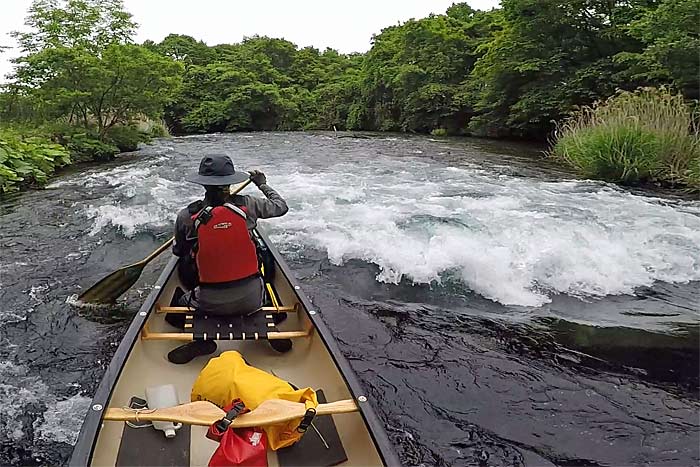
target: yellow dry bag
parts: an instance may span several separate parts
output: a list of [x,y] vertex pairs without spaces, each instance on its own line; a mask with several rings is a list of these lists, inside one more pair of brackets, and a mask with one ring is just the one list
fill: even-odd
[[[213,403],[222,408],[237,398],[241,399],[247,408],[253,410],[264,401],[271,399],[279,399],[304,403],[307,409],[316,407],[318,403],[315,391],[310,388],[294,390],[289,383],[260,369],[247,365],[240,353],[233,351],[228,351],[223,353],[218,357],[211,359],[199,375],[193,386],[191,394],[191,401],[205,400]],[[296,430],[301,420],[293,420],[279,424],[262,427],[267,435],[269,446],[274,450],[291,445],[299,440],[304,435]]]

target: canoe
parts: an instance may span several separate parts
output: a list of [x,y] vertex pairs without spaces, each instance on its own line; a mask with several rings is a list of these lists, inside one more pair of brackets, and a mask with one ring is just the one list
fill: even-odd
[[[268,249],[275,265],[275,272],[270,284],[278,303],[262,312],[268,317],[280,310],[289,310],[287,319],[267,335],[249,332],[245,340],[217,339],[218,349],[215,354],[198,357],[183,365],[171,364],[166,357],[168,352],[196,334],[179,331],[164,321],[165,310],[171,310],[172,299],[179,284],[176,256],[170,259],[151,292],[134,318],[113,357],[88,410],[69,464],[73,466],[142,465],[206,465],[219,444],[205,437],[207,426],[184,425],[174,438],[167,439],[162,432],[150,427],[136,429],[114,416],[138,398],[146,399],[145,388],[169,384],[175,386],[179,404],[190,402],[190,391],[198,375],[210,359],[224,351],[235,350],[241,353],[247,363],[301,387],[320,389],[327,402],[340,404],[350,411],[315,417],[313,429],[307,430],[300,442],[290,448],[267,452],[268,466],[303,465],[346,465],[351,466],[400,465],[380,419],[371,407],[371,395],[365,392],[320,316],[322,311],[312,305],[301,289],[284,260],[264,233],[259,228],[255,233]],[[281,355],[273,350],[265,339],[292,337],[294,345],[291,351]]]

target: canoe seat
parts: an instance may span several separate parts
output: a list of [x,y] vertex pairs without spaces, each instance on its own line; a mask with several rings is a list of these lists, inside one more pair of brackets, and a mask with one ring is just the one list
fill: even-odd
[[278,332],[273,319],[273,315],[265,312],[258,312],[248,316],[231,316],[209,315],[194,314],[186,315],[185,324],[185,331],[193,333],[193,340],[250,340],[267,339],[268,332]]
[[[178,340],[182,341],[203,340],[267,340],[296,338],[309,336],[312,328],[302,331],[287,331],[281,332],[276,328],[273,311],[262,310],[250,316],[233,316],[205,315],[191,312],[191,310],[184,309],[188,311],[185,316],[185,326],[183,332],[151,332],[147,322],[142,329],[140,337],[144,340]],[[172,307],[161,307],[157,312],[169,311],[175,309]]]

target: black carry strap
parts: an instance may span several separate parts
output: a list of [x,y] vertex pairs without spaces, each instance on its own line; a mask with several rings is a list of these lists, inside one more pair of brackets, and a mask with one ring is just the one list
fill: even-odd
[[214,207],[208,206],[200,210],[194,220],[194,229],[195,233],[201,225],[205,225],[210,221],[213,216],[212,211]]
[[[296,430],[301,433],[305,433],[313,421],[313,420],[316,415],[316,409],[314,408],[307,409],[303,418],[300,424]],[[292,383],[287,381],[287,383],[296,391],[300,389]]]
[[236,399],[233,404],[233,406],[226,414],[223,418],[216,422],[215,426],[222,433],[226,431],[236,417],[243,413],[247,412],[245,405],[240,399]]
[[303,418],[296,430],[300,433],[305,433],[316,415],[316,409],[314,408],[307,409]]

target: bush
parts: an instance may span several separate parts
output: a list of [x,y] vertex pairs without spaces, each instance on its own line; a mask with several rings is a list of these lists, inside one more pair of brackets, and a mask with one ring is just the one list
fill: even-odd
[[622,92],[601,103],[581,109],[568,120],[557,126],[556,141],[550,155],[577,170],[584,176],[625,183],[639,183],[653,180],[688,184],[692,175],[692,166],[700,156],[700,138],[690,110],[685,104],[681,95],[674,95],[667,90],[646,88],[633,93]]
[[448,131],[444,128],[436,128],[431,131],[431,135],[434,136],[446,136],[448,135]]
[[96,128],[92,128],[87,130],[83,127],[76,126],[60,122],[44,125],[39,131],[50,136],[52,140],[60,144],[68,149],[74,162],[104,161],[113,159],[119,152],[119,148],[115,145],[108,142],[106,143],[99,140]]
[[162,120],[158,122],[153,122],[148,132],[150,137],[154,138],[158,138],[167,137],[171,136],[171,133],[165,121]]
[[119,152],[119,148],[113,144],[105,143],[85,133],[79,133],[65,137],[65,145],[75,157],[76,162],[99,161],[105,161],[114,159]]
[[141,132],[135,126],[116,126],[109,129],[106,134],[106,140],[113,144],[122,152],[132,152],[138,150],[138,144],[142,142],[147,142],[150,138],[149,136]]
[[18,190],[20,185],[33,183],[44,184],[57,167],[66,165],[71,162],[69,152],[61,146],[52,142],[48,137],[34,136],[21,136],[19,131],[7,128],[8,129],[0,129],[0,193],[4,193]]
[[581,129],[574,137],[561,138],[554,148],[556,153],[562,155],[570,165],[578,170],[583,176],[617,182],[633,184],[651,180],[658,172],[661,164],[658,155],[661,144],[654,133],[638,128],[622,126],[594,127]]

